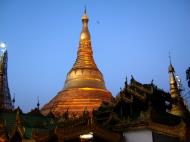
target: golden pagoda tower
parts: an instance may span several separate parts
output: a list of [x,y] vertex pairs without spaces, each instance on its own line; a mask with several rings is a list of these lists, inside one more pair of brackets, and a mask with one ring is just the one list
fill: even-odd
[[171,63],[171,59],[170,58],[170,63],[168,73],[169,71],[169,77],[170,87],[170,91],[172,103],[172,107],[170,111],[171,114],[178,116],[183,117],[184,113],[184,107],[183,98],[181,97],[179,88],[178,88],[175,76],[175,72],[174,68]]
[[92,113],[92,109],[96,109],[100,106],[103,101],[105,102],[109,102],[112,100],[112,96],[110,92],[106,89],[105,84],[102,73],[100,71],[97,67],[93,58],[93,53],[91,44],[91,40],[90,33],[88,29],[88,22],[89,20],[85,10],[84,14],[82,17],[82,23],[83,25],[82,30],[80,36],[79,46],[77,54],[77,58],[72,68],[67,75],[67,76],[63,90],[60,91],[57,96],[56,96],[47,104],[41,109],[42,113],[46,115],[50,112],[53,112],[56,116],[60,116],[65,112],[68,110],[70,114],[77,115],[81,115],[85,109]]

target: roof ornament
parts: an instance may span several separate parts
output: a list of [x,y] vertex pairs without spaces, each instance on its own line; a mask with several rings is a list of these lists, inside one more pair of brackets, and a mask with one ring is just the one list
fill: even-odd
[[171,60],[171,55],[169,50],[169,59],[170,63],[168,72],[175,72],[175,71],[172,65]]
[[128,82],[127,77],[126,75],[125,86],[126,88],[128,86]]
[[171,65],[171,54],[169,50],[169,59]]
[[13,105],[12,103],[13,106],[13,110],[15,107],[15,92],[14,94],[14,97],[13,97],[12,101]]
[[37,109],[39,110],[40,105],[39,100],[39,95],[37,98]]
[[87,7],[85,6],[84,14],[86,15],[86,14],[87,9],[86,11]]
[[151,85],[155,84],[154,83],[154,79],[151,80]]
[[87,9],[85,5],[84,14],[82,17],[82,21],[85,23],[87,23],[88,22]]
[[131,77],[131,81],[130,79],[131,83],[135,80],[132,74]]

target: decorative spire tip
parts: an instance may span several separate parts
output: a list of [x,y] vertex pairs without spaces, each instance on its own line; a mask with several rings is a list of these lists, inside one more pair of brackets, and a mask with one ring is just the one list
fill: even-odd
[[171,65],[171,54],[169,50],[169,59]]
[[85,6],[84,14],[86,15],[87,11],[86,13],[87,9],[86,11],[87,7]]
[[39,110],[40,105],[39,100],[39,95],[37,98],[37,107]]
[[171,60],[171,55],[169,51],[169,59],[170,63],[169,68],[169,72],[175,72],[174,68],[173,68]]

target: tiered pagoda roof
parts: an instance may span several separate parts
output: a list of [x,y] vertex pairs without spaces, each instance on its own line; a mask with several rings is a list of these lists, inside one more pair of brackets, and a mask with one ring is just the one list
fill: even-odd
[[190,113],[188,112],[185,117],[181,117],[169,113],[172,108],[172,99],[170,93],[166,92],[158,87],[152,82],[148,84],[143,84],[137,81],[132,77],[129,85],[126,80],[123,90],[122,88],[119,93],[116,97],[115,102],[110,105],[103,104],[98,110],[93,112],[95,121],[101,124],[105,127],[111,129],[116,132],[123,132],[133,130],[137,130],[148,129],[152,131],[155,135],[160,134],[181,140],[189,139],[189,133],[188,131],[190,122],[189,119]]

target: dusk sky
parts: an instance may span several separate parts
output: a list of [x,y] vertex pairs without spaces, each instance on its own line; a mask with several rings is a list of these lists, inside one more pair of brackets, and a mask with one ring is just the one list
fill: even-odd
[[190,65],[190,0],[93,0],[0,0],[0,41],[6,42],[8,53],[8,76],[9,86],[12,96],[15,94],[16,98],[16,106],[20,106],[25,111],[29,111],[37,105],[37,96],[39,96],[41,107],[48,102],[63,88],[65,79],[68,72],[74,64],[76,58],[79,42],[79,38],[82,27],[81,18],[84,12],[84,7],[87,6],[87,14],[89,18],[89,30],[90,30],[95,62],[103,74],[106,84],[107,89],[111,91],[114,97],[124,85],[126,75],[129,82],[132,74],[137,81],[144,83],[150,83],[153,78],[155,84],[166,91],[169,91],[169,79],[168,70],[169,60],[168,56],[170,51],[173,65],[182,82],[185,89],[184,94],[188,91],[185,72]]

